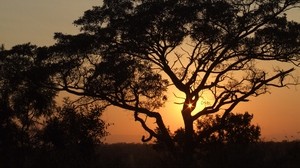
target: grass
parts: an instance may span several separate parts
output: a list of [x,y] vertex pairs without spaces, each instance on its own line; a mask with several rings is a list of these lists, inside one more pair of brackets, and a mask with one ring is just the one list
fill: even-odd
[[[151,145],[135,144],[113,144],[98,146],[93,154],[84,152],[77,149],[53,150],[37,150],[1,151],[0,166],[1,168],[10,167],[46,167],[70,167],[74,168],[79,167],[119,168],[127,167],[130,168],[158,168],[173,167],[177,168],[181,167],[185,167],[180,157],[173,157],[166,152],[154,150]],[[257,167],[262,168],[266,167],[279,168],[284,168],[288,167],[293,168],[300,168],[300,141],[294,141],[292,142],[263,142],[255,144],[243,145],[217,145],[205,146],[197,150],[197,151],[191,158],[194,167],[208,168],[219,167],[225,168],[244,167]]]

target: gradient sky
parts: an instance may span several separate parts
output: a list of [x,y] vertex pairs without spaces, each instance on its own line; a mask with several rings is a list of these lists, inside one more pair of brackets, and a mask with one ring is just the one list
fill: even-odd
[[[94,6],[101,4],[101,0],[0,0],[0,44],[4,43],[6,50],[15,45],[30,42],[39,46],[50,45],[54,44],[53,36],[54,32],[61,32],[69,34],[74,34],[78,33],[78,29],[72,23],[82,15],[84,11]],[[253,123],[262,127],[262,137],[266,140],[291,140],[300,139],[300,86],[295,87],[293,86],[289,88],[280,89],[272,88],[272,94],[261,95],[263,96],[249,99],[252,101],[238,105],[234,112],[243,113],[247,111],[254,114]],[[106,138],[108,142],[140,142],[141,135],[147,135],[145,131],[140,127],[139,123],[135,122],[132,113],[118,108],[108,108],[103,117],[108,123],[114,123],[109,129],[111,135]],[[166,125],[169,125],[172,131],[179,127],[183,126],[180,114],[180,106],[174,104],[177,100],[171,95],[164,109],[160,110],[165,120]],[[300,9],[296,9],[289,13],[289,19],[300,22]],[[294,74],[300,77],[300,68]]]

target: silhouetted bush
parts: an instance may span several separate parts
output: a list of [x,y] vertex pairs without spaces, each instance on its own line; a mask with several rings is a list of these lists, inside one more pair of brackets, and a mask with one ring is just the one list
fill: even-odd
[[251,115],[247,112],[243,114],[237,114],[231,113],[222,120],[222,117],[219,115],[211,116],[213,115],[208,115],[198,120],[197,121],[196,139],[198,143],[203,144],[215,143],[232,144],[232,143],[237,144],[244,144],[256,142],[260,141],[260,126],[251,124],[251,120],[253,119],[253,115]]
[[47,122],[47,124],[41,134],[42,140],[44,141],[45,145],[52,146],[56,148],[61,149],[73,147],[84,151],[93,150],[94,145],[102,143],[100,139],[107,135],[106,129],[107,125],[104,121],[100,119],[103,111],[103,108],[97,106],[87,105],[82,105],[76,106],[67,100],[63,106],[63,107],[57,109],[57,110],[50,118]]
[[[194,139],[196,146],[207,144],[247,144],[261,141],[260,140],[260,126],[251,124],[251,120],[253,119],[253,115],[251,115],[247,112],[243,114],[238,114],[230,113],[222,122],[222,117],[218,115],[212,116],[214,115],[209,115],[205,116],[198,120],[197,120],[195,133],[194,135]],[[173,133],[172,137],[178,148],[179,147],[183,147],[184,143],[185,133],[183,128],[179,128]],[[155,143],[157,148],[162,149],[163,147],[163,143],[156,139]],[[157,128],[156,131],[159,135],[160,133]]]

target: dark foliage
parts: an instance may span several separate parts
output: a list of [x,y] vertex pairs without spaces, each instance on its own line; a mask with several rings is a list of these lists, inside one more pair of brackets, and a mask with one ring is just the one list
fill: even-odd
[[[94,7],[73,23],[82,29],[78,35],[70,35],[55,33],[56,44],[49,47],[38,47],[28,44],[15,46],[10,50],[1,49],[1,89],[1,125],[0,131],[9,139],[2,138],[1,143],[11,143],[15,146],[25,146],[40,145],[34,133],[38,126],[39,117],[49,119],[45,134],[50,135],[44,140],[60,149],[71,144],[89,144],[93,137],[88,134],[96,132],[87,122],[94,123],[96,114],[82,115],[80,110],[68,107],[58,111],[59,117],[51,116],[54,97],[58,91],[65,91],[87,99],[87,104],[97,102],[104,106],[113,105],[131,111],[134,117],[148,133],[148,137],[143,136],[142,141],[146,142],[154,138],[166,145],[170,150],[174,150],[175,142],[166,126],[159,110],[167,100],[168,88],[172,86],[183,94],[181,114],[184,122],[182,142],[187,151],[192,151],[195,146],[195,137],[194,122],[203,116],[218,113],[216,122],[200,123],[203,130],[199,135],[200,141],[219,141],[228,143],[247,142],[258,136],[258,128],[242,124],[252,119],[251,115],[244,115],[240,121],[230,114],[238,104],[249,101],[250,96],[258,96],[269,92],[270,87],[284,87],[298,84],[292,74],[296,67],[300,67],[300,24],[287,19],[285,12],[299,6],[300,0],[282,0],[270,1],[264,0],[242,1],[224,0],[211,1],[201,0],[115,0],[111,1],[105,0],[101,6]],[[270,61],[287,64],[272,71],[257,63],[265,63]],[[211,129],[205,130],[206,125],[213,125],[212,129],[220,126],[226,130],[209,133]],[[207,102],[205,107],[197,112],[196,105],[202,101]],[[155,131],[149,121],[154,121],[159,131]],[[212,100],[204,100],[206,94],[210,96]],[[241,124],[242,129],[237,129],[234,124]],[[73,127],[80,122],[84,127]],[[242,130],[250,134],[238,132]],[[55,130],[60,134],[54,135]]]
[[7,155],[8,161],[21,159],[20,163],[26,162],[26,155],[32,152],[36,155],[36,151],[44,152],[56,149],[65,149],[77,151],[79,153],[83,153],[86,157],[92,154],[94,145],[100,144],[103,137],[107,134],[106,129],[107,125],[100,117],[105,107],[85,101],[85,98],[81,98],[73,102],[67,101],[60,107],[56,105],[55,100],[58,91],[54,89],[53,79],[50,77],[51,71],[48,72],[43,61],[47,48],[39,48],[34,45],[28,44],[14,46],[11,50],[0,50],[0,106],[0,152],[1,156]]
[[[236,106],[243,102],[247,102],[251,96],[258,96],[269,92],[270,87],[284,87],[297,84],[291,74],[299,64],[299,54],[300,24],[287,19],[285,12],[300,5],[298,0],[279,0],[275,1],[255,0],[251,1],[243,0],[239,1],[225,0],[211,1],[193,0],[129,0],[123,1],[116,0],[112,1],[103,1],[102,6],[97,6],[85,12],[83,16],[73,23],[81,28],[81,33],[74,35],[66,35],[58,32],[55,36],[57,43],[49,48],[46,61],[46,67],[51,67],[56,89],[64,90],[79,96],[89,96],[100,101],[125,109],[132,111],[135,118],[148,133],[149,137],[143,137],[142,141],[149,141],[153,138],[159,139],[172,149],[175,145],[158,109],[163,106],[167,99],[167,89],[172,86],[184,94],[181,113],[184,123],[185,144],[188,149],[192,147],[195,131],[193,127],[194,122],[202,116],[216,113],[220,114],[219,119],[223,122]],[[273,61],[288,64],[272,71],[257,63],[265,63]],[[197,104],[205,99],[204,93],[212,97],[203,110],[196,111]],[[142,116],[155,120],[160,133],[158,134]]]
[[218,115],[214,116],[206,116],[198,120],[196,126],[197,126],[196,133],[196,141],[202,144],[220,143],[223,144],[245,144],[257,142],[260,140],[260,127],[251,124],[251,120],[254,117],[247,112],[243,114],[235,114],[231,113],[226,117],[224,122],[222,122],[222,118]]
[[0,52],[0,64],[1,68],[0,77],[0,85],[1,89],[0,94],[0,129],[1,133],[0,144],[0,148],[13,147],[20,147],[33,146],[37,145],[35,140],[37,131],[41,125],[40,122],[42,117],[48,115],[55,104],[53,100],[56,95],[56,91],[51,89],[46,88],[39,86],[40,81],[48,81],[48,76],[41,76],[39,69],[39,59],[37,55],[38,49],[35,45],[28,44],[18,45],[9,50],[4,50]]
[[[204,146],[216,145],[229,144],[237,144],[243,145],[260,142],[260,127],[255,125],[251,124],[251,120],[253,119],[253,115],[251,115],[247,112],[243,114],[236,114],[232,113],[228,115],[224,122],[222,122],[222,118],[218,115],[210,115],[204,116],[197,120],[195,132],[194,137],[195,148],[200,148]],[[172,134],[172,138],[178,148],[178,150],[182,150],[184,146],[185,140],[184,142],[185,133],[183,128],[179,128]],[[159,150],[165,150],[164,143],[159,141],[155,141],[155,148]],[[161,132],[156,132],[159,134]],[[159,131],[158,129],[155,131]]]
[[41,137],[47,147],[49,145],[58,149],[73,148],[78,148],[81,150],[92,151],[95,145],[101,143],[101,138],[107,135],[106,128],[107,126],[104,121],[100,119],[103,109],[99,107],[90,105],[86,105],[76,106],[67,100],[62,108],[58,108],[47,121],[47,123],[41,133]]

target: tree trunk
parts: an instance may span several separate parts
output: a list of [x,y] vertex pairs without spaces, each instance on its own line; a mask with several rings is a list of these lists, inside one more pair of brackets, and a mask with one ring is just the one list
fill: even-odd
[[194,148],[194,135],[193,120],[191,114],[192,111],[191,110],[186,108],[186,110],[183,110],[182,113],[183,118],[184,122],[185,129],[184,146],[184,150],[187,152],[192,152]]
[[191,110],[189,110],[182,113],[184,121],[185,131],[184,144],[183,148],[182,163],[181,162],[182,166],[183,166],[187,168],[192,168],[194,163],[193,156],[193,154],[195,146],[194,137],[193,120],[191,116]]
[[190,119],[186,119],[185,121],[184,119],[185,131],[185,138],[184,143],[185,141],[184,145],[185,143],[185,149],[189,151],[192,151],[194,147],[194,136],[193,121]]

